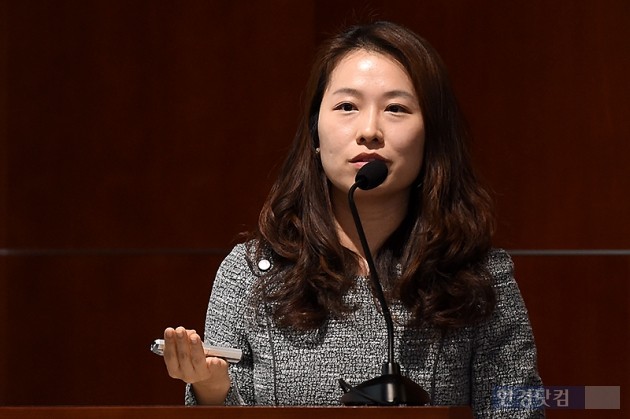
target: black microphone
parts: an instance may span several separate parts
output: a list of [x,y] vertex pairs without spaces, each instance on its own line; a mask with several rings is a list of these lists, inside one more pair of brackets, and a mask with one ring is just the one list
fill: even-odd
[[407,377],[400,375],[400,367],[394,358],[394,330],[392,317],[381,285],[354,200],[354,193],[356,189],[369,190],[377,187],[384,182],[388,174],[387,165],[382,161],[376,160],[367,163],[359,170],[355,178],[355,182],[349,190],[348,199],[354,221],[369,268],[369,274],[387,326],[388,350],[388,358],[382,367],[382,375],[364,382],[353,388],[342,379],[338,380],[344,393],[339,401],[345,405],[363,405],[396,406],[401,405],[420,406],[428,404],[430,400],[429,394],[420,386]]
[[[378,160],[369,162],[360,168],[355,177],[355,186],[363,190],[369,190],[375,188],[384,182],[388,175],[388,169],[386,164],[382,161]],[[355,191],[351,188],[352,193]]]

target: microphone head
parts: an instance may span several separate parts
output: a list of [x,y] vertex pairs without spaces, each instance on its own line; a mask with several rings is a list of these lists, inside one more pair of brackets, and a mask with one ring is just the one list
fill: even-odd
[[357,187],[363,190],[369,190],[375,188],[383,183],[387,177],[388,173],[387,165],[382,160],[374,160],[369,162],[360,168],[355,178],[355,183]]

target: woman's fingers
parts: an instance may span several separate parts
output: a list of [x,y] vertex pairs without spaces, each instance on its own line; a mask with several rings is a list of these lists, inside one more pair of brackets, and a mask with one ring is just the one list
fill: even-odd
[[180,378],[185,381],[190,383],[191,382],[197,381],[195,370],[192,361],[191,347],[189,335],[184,327],[178,327],[175,331],[175,339],[177,346],[177,359],[179,364]]
[[169,327],[165,330],[164,334],[164,338],[165,344],[163,353],[164,359],[169,375],[174,378],[179,378],[179,364],[177,352],[177,343],[175,337],[175,330]]
[[185,328],[179,326],[177,329],[169,328],[166,329],[164,335],[165,344],[164,351],[164,359],[168,372],[171,377],[184,380],[190,372],[191,368],[186,364],[189,364],[190,350],[188,340],[188,334]]
[[194,329],[186,329],[182,327],[175,328],[166,328],[164,335],[165,342],[164,355],[164,359],[169,375],[174,378],[180,379],[186,382],[191,383],[205,380],[211,377],[210,363],[208,363],[204,352],[201,338]]
[[191,358],[191,362],[194,369],[196,371],[199,373],[207,373],[206,368],[206,358],[201,340],[198,334],[194,333],[189,336],[190,342]]

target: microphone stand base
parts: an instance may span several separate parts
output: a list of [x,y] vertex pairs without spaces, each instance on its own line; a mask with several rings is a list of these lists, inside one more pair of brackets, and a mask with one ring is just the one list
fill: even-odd
[[364,382],[354,387],[349,386],[344,380],[340,379],[339,382],[345,394],[341,397],[340,401],[343,405],[350,406],[364,406],[368,405],[377,406],[422,406],[430,403],[430,396],[423,388],[410,379],[399,374],[385,374]]

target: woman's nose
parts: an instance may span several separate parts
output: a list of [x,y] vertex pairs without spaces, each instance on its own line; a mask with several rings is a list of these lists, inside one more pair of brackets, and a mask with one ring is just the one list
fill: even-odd
[[383,140],[383,134],[377,112],[375,111],[365,111],[359,120],[357,136],[357,144],[381,143]]

